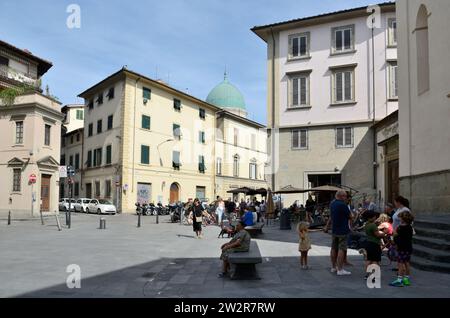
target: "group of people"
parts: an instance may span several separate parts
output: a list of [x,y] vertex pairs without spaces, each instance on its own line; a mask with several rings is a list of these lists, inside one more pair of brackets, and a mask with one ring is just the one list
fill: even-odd
[[237,216],[237,218],[243,219],[246,226],[254,225],[257,222],[264,219],[266,211],[266,204],[263,199],[260,203],[255,197],[251,200],[248,198],[246,202],[243,198],[239,204],[238,204],[237,200],[233,201],[229,199],[225,202],[221,197],[217,197],[217,199],[215,202],[215,214],[217,215],[217,219],[218,225],[222,225],[225,219],[230,219],[233,214]]
[[[412,242],[413,230],[412,225],[414,218],[409,208],[409,201],[403,197],[399,196],[394,201],[395,208],[391,205],[387,205],[385,212],[381,214],[377,212],[369,207],[360,212],[365,222],[363,226],[366,238],[361,253],[365,255],[366,263],[366,270],[370,264],[380,264],[383,249],[389,250],[390,255],[395,255],[398,265],[398,277],[389,285],[399,287],[411,285],[410,274],[410,266],[409,264],[412,252]],[[348,197],[346,191],[337,191],[335,199],[330,206],[330,218],[324,229],[326,233],[331,226],[332,234],[332,239],[330,256],[331,258],[331,272],[341,276],[349,275],[352,273],[344,269],[344,265],[347,263],[347,246],[348,238],[353,229],[354,215],[349,207]],[[302,221],[298,227],[300,238],[301,266],[307,266],[307,252],[311,247],[307,232],[307,227]],[[365,278],[369,277],[370,273],[367,273]]]

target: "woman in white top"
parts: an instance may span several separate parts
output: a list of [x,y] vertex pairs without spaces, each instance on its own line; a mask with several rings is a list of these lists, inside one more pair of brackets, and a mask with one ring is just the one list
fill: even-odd
[[409,201],[405,198],[401,196],[398,196],[394,201],[394,205],[395,203],[396,210],[392,217],[393,221],[393,230],[396,231],[396,230],[400,224],[401,220],[399,218],[399,214],[403,212],[407,212],[411,213],[411,212],[409,208]]
[[219,198],[216,210],[216,212],[218,219],[218,223],[220,226],[222,225],[223,217],[225,210],[225,206],[224,202],[222,198]]

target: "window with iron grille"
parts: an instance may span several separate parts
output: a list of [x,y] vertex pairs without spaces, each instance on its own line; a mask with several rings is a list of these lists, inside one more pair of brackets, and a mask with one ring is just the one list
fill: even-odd
[[23,144],[23,138],[24,126],[24,122],[22,121],[17,121],[16,124],[16,144]]
[[308,149],[308,131],[305,129],[295,129],[297,130],[292,130],[292,149],[302,149],[300,150]]
[[353,128],[351,127],[340,127],[336,128],[336,147],[339,148],[352,148],[353,146]]
[[21,169],[13,169],[13,191],[16,192],[20,192],[21,190]]

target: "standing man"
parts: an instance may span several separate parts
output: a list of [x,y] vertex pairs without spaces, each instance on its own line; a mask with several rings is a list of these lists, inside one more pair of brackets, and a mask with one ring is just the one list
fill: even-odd
[[341,190],[336,192],[335,198],[330,207],[330,214],[332,226],[332,244],[330,253],[332,266],[331,271],[333,273],[337,272],[338,276],[350,275],[351,273],[345,270],[343,267],[347,250],[347,240],[350,232],[349,223],[352,217],[349,209],[346,203],[347,195],[346,191]]

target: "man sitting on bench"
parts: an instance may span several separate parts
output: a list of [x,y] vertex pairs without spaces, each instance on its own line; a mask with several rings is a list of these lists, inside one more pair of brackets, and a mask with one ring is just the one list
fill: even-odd
[[249,251],[249,248],[251,239],[250,234],[246,231],[244,229],[246,225],[242,220],[236,226],[236,232],[234,236],[229,243],[227,243],[221,246],[222,253],[220,258],[223,262],[223,267],[222,272],[218,275],[220,279],[229,275],[230,264],[228,260],[229,253],[244,252]]

